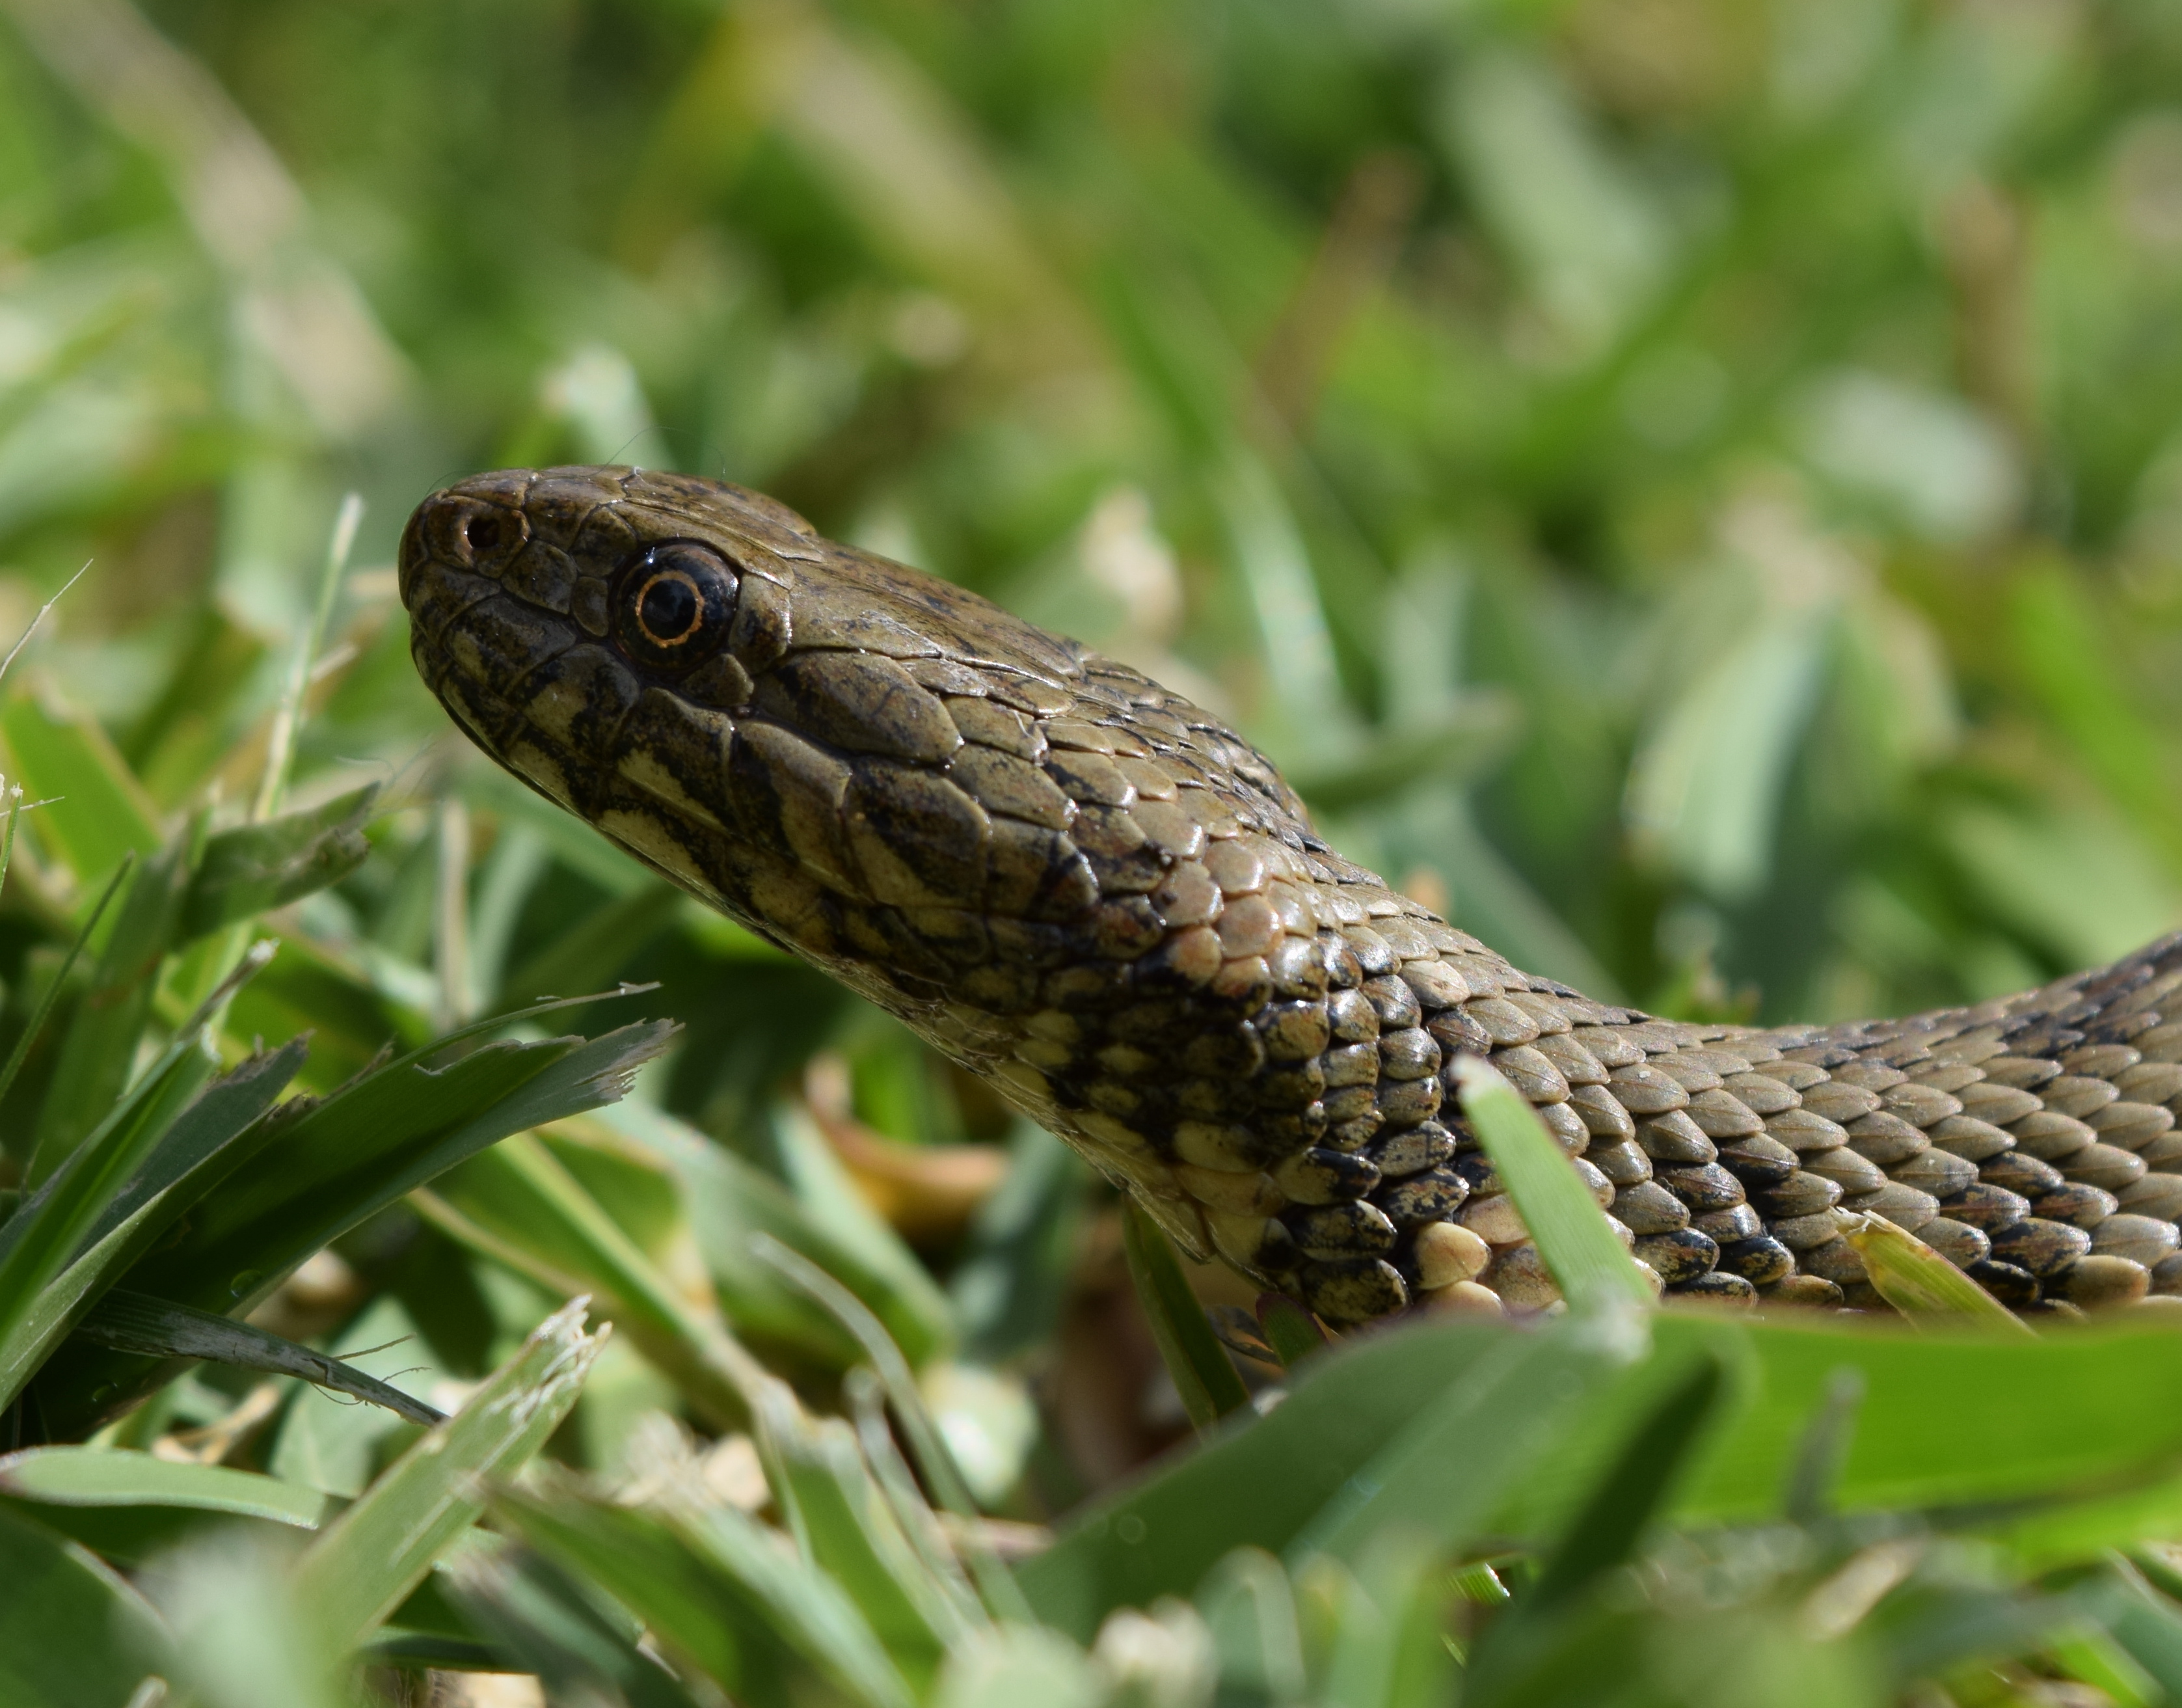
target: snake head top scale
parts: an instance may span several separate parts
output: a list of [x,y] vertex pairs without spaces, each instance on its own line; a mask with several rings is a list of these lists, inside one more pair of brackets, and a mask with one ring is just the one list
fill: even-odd
[[[673,883],[882,1005],[1083,1154],[1188,1249],[1301,1297],[1332,1323],[1357,1323],[1421,1300],[1541,1306],[1554,1289],[1495,1172],[1453,1108],[1448,1079],[1459,1052],[1486,1056],[1526,1095],[1662,1286],[1719,1296],[1875,1302],[1837,1205],[1912,1226],[2012,1303],[2144,1289],[2177,1243],[2182,1173],[2164,1173],[2024,1089],[2063,1069],[2007,1062],[2081,1045],[2089,992],[2114,1008],[2097,1096],[2128,1096],[2128,1134],[2151,1145],[2182,1101],[2182,1033],[2154,1001],[2182,984],[2182,946],[2169,940],[2110,969],[2003,1003],[1857,1028],[1772,1033],[1661,1022],[1525,973],[1329,848],[1270,762],[1215,718],[1133,670],[918,571],[829,541],[778,502],[733,485],[630,468],[568,468],[481,474],[429,496],[404,532],[399,572],[418,668],[451,713],[492,758]],[[2045,1151],[2089,1159],[2070,1174],[1964,1109],[1982,1081],[1985,1109],[2030,1125]],[[2102,1217],[2135,1245],[2090,1249]]]

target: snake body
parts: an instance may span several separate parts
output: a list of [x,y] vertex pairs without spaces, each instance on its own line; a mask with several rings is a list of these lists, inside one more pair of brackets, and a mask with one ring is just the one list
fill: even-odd
[[1138,673],[926,574],[828,541],[777,501],[725,484],[625,468],[563,468],[465,479],[425,500],[404,533],[399,572],[418,670],[451,714],[492,758],[678,885],[878,1002],[1077,1150],[1196,1256],[1219,1258],[1343,1326],[1425,1304],[1541,1308],[1554,1284],[1449,1091],[1459,1055],[1485,1056],[1527,1098],[1648,1271],[1676,1294],[1875,1305],[1845,1212],[1887,1217],[2022,1311],[2182,1295],[2182,936],[2016,998],[1859,1025],[1768,1029],[1665,1021],[1528,973],[1329,847],[1271,763],[1222,723]]

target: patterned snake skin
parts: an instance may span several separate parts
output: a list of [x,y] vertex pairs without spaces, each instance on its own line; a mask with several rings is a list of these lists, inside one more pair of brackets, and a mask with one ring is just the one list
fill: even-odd
[[1424,1302],[1538,1308],[1556,1296],[1535,1247],[1446,1088],[1459,1051],[1484,1055],[1529,1099],[1650,1272],[1681,1295],[1876,1304],[1841,1212],[1874,1212],[1912,1232],[2018,1310],[2118,1303],[2182,1290],[2182,936],[2024,996],[1901,1020],[1776,1031],[1664,1022],[1526,973],[1331,850],[1270,762],[1221,723],[1140,674],[914,570],[829,542],[777,502],[727,485],[622,468],[570,468],[480,475],[429,497],[407,527],[399,568],[418,668],[452,715],[490,757],[675,884],[874,1000],[1077,1149],[1196,1256],[1211,1255],[1344,1325]]

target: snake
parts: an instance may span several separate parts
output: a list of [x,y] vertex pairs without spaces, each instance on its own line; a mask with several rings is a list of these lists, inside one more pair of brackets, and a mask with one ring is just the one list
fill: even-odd
[[1559,1288],[1458,1094],[1458,1067],[1481,1057],[1524,1096],[1653,1286],[1677,1297],[1876,1311],[1889,1308],[1864,1261],[1873,1217],[1907,1232],[2017,1313],[2068,1315],[2182,1295],[2182,934],[2022,995],[1885,1021],[1774,1028],[1666,1019],[1530,973],[1330,846],[1276,766],[1227,724],[1138,671],[937,577],[827,539],[787,505],[731,484],[634,467],[500,470],[457,480],[427,496],[405,525],[397,569],[415,665],[447,713],[490,758],[683,890],[873,1001],[1078,1152],[1194,1259],[1223,1262],[1338,1330],[1429,1307],[1520,1314],[1553,1309]]

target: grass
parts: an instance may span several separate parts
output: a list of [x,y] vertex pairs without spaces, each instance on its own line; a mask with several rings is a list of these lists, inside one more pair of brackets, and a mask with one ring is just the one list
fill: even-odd
[[518,1667],[560,1702],[1599,1703],[2156,1703],[2182,1692],[2173,1346],[2152,1319],[2067,1334],[1980,1328],[1910,1250],[1871,1254],[1921,1325],[1886,1333],[1654,1312],[1523,1122],[1493,1140],[1570,1309],[1521,1330],[1450,1318],[1330,1346],[1306,1319],[1180,1262],[1055,1146],[879,1016],[654,881],[469,755],[414,679],[388,564],[407,509],[437,479],[493,463],[631,458],[760,485],[836,535],[926,566],[1141,664],[1231,714],[1299,779],[1332,838],[1531,968],[1673,1014],[1823,1019],[1980,998],[2118,953],[2182,921],[2182,587],[2173,315],[2182,38],[2163,13],[1676,0],[1515,8],[835,3],[397,6],[0,3],[0,633],[91,563],[0,681],[0,767],[16,797],[0,914],[0,1361],[1,1696],[31,1703],[255,1703],[417,1698],[428,1670]]

